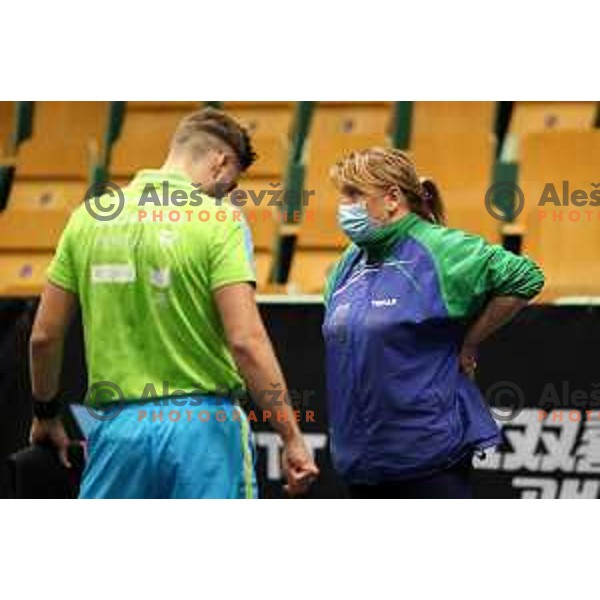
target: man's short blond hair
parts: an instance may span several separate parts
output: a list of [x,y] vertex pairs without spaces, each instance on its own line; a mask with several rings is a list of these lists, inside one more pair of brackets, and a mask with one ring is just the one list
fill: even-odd
[[242,171],[248,169],[255,161],[257,157],[246,129],[232,117],[220,110],[211,107],[207,107],[185,116],[178,125],[172,140],[172,148],[176,151],[183,147],[190,147],[195,154],[199,155],[209,149],[214,148],[216,142],[224,143],[235,152]]

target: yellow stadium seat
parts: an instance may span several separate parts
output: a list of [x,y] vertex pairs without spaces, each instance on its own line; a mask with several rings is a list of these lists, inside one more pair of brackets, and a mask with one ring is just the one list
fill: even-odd
[[342,250],[322,250],[298,249],[294,255],[291,267],[288,288],[291,293],[314,294],[321,294],[324,289],[327,278],[336,263],[342,254]]
[[128,103],[126,108],[123,126],[120,136],[114,146],[110,168],[111,178],[129,179],[139,170],[160,168],[166,159],[169,149],[171,138],[180,120],[191,111],[187,108],[177,105],[169,109],[154,106],[150,103],[137,103],[132,106]]
[[127,101],[127,107],[134,110],[168,111],[175,110],[182,110],[191,112],[202,107],[203,103],[199,101]]
[[[245,202],[243,206],[233,206],[233,210],[239,210],[243,212],[251,230],[255,248],[262,250],[272,250],[279,223],[279,208],[269,205],[275,198],[267,193],[268,191],[282,188],[273,188],[270,181],[257,179],[240,180],[238,189],[246,192],[246,198],[239,197],[237,201],[238,205]],[[249,193],[254,192],[254,199]]]
[[541,101],[539,102],[515,102],[512,115],[509,132],[521,136],[531,133],[557,129],[562,130],[585,130],[593,127],[597,109],[597,102],[573,102]]
[[56,208],[22,209],[9,207],[8,209],[0,213],[0,250],[23,251],[53,251],[68,220],[71,211],[64,208]]
[[[164,162],[168,153],[172,136],[180,120],[191,112],[202,107],[197,103],[165,103],[167,106],[150,102],[144,103],[128,103],[121,135],[114,148],[111,171],[114,177],[129,177],[139,170],[145,168],[159,168]],[[287,156],[287,135],[292,116],[292,110],[288,103],[278,103],[284,106],[278,107],[266,102],[264,108],[260,108],[261,103],[231,103],[231,108],[226,102],[223,109],[237,118],[250,129],[253,143],[258,155],[258,159],[248,172],[248,177],[281,177]]]
[[276,181],[281,178],[286,164],[288,147],[288,141],[293,115],[294,102],[223,102],[223,109],[235,118],[247,128],[258,156],[257,162],[248,170],[248,177],[272,178]]
[[357,135],[374,134],[385,138],[391,129],[392,115],[392,102],[318,102],[312,119],[310,136],[314,140],[322,140],[332,136],[345,135]]
[[560,131],[530,134],[523,139],[520,173],[520,183],[525,199],[525,208],[519,219],[525,228],[524,251],[540,264],[546,274],[546,285],[540,300],[550,300],[570,296],[600,296],[600,206],[576,206],[569,200],[569,206],[556,206],[550,202],[540,205],[540,199],[548,197],[550,190],[547,185],[551,183],[561,204],[563,199],[563,182],[568,182],[569,196],[579,189],[586,197],[580,200],[588,202],[591,193],[595,191],[600,199],[600,181],[598,175],[598,166],[600,162],[600,130],[583,131]]
[[252,134],[261,134],[267,136],[279,136],[287,138],[289,134],[292,121],[295,103],[291,102],[224,102],[222,108],[242,123],[248,130]]
[[282,177],[286,163],[288,147],[287,138],[282,136],[255,134],[252,137],[252,143],[257,156],[255,163],[249,169],[247,175],[250,177],[257,177],[270,178],[275,182]]
[[52,257],[52,253],[28,253],[0,253],[0,297],[19,297],[36,296],[40,294],[46,279],[45,273]]
[[52,179],[56,180],[75,179],[88,180],[91,166],[97,155],[107,123],[108,102],[36,102],[35,106],[32,137],[23,142],[18,151],[16,162],[18,179]]
[[502,159],[506,161],[517,162],[521,161],[521,144],[523,137],[531,133],[558,130],[588,130],[593,128],[597,110],[597,102],[571,102],[542,101],[538,102],[514,102],[514,106],[509,129],[502,151]]
[[485,133],[493,132],[496,106],[496,102],[454,101],[431,101],[425,102],[418,101],[413,103],[411,131],[413,136],[427,134]]
[[25,180],[21,181],[17,180],[13,185],[8,210],[19,209],[17,210],[59,209],[73,210],[81,204],[89,187],[88,182],[73,180],[56,181],[50,180]]
[[82,202],[89,185],[88,180],[91,167],[97,157],[107,119],[108,102],[35,102],[32,137],[22,143],[15,158],[16,174],[7,208],[0,216],[0,250],[53,251],[72,210]]
[[413,136],[411,152],[416,164],[419,175],[432,177],[438,185],[446,208],[449,226],[480,235],[494,243],[500,240],[500,223],[487,213],[485,206],[485,195],[492,182],[495,142],[492,133],[481,132],[477,133],[427,134]]

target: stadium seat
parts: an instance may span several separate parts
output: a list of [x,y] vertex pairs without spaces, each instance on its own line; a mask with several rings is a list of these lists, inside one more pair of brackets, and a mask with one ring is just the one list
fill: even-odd
[[[200,107],[200,103],[172,102],[168,103],[142,102],[129,103],[127,105],[122,133],[115,145],[112,159],[111,172],[114,177],[129,178],[138,170],[144,168],[157,168],[162,165],[167,155],[172,135],[179,121],[186,115]],[[223,109],[240,119],[250,129],[258,156],[257,162],[248,172],[249,177],[281,177],[287,154],[287,135],[292,115],[292,103],[224,103]]]
[[89,185],[88,180],[90,170],[100,145],[103,131],[106,125],[108,102],[35,102],[32,138],[24,141],[19,147],[15,158],[16,174],[7,209],[0,214],[0,250],[21,251],[52,251],[56,244],[72,210],[82,201]]
[[453,133],[413,135],[411,151],[420,175],[432,177],[438,185],[446,208],[449,226],[480,235],[494,243],[500,240],[500,223],[487,213],[485,206],[485,195],[492,182],[495,144],[494,136],[487,132],[474,132],[470,133]]
[[276,182],[280,181],[286,164],[289,134],[292,120],[294,103],[288,102],[223,102],[223,109],[241,122],[248,130],[252,138],[253,144],[258,155],[257,162],[248,170],[248,177],[271,178]]
[[36,102],[35,106],[32,137],[19,147],[17,158],[17,179],[57,180],[74,179],[87,180],[92,162],[98,152],[106,125],[108,106],[108,102]]
[[341,256],[343,250],[328,250],[308,249],[304,248],[296,251],[292,262],[288,286],[289,293],[314,294],[322,294],[324,290],[327,278],[335,264]]
[[58,181],[48,180],[17,180],[11,192],[9,210],[35,210],[39,208],[73,211],[84,200],[89,184],[86,180],[62,180]]
[[313,140],[321,140],[330,136],[375,134],[384,137],[388,134],[391,128],[392,102],[318,102],[313,116],[310,135]]
[[199,101],[128,101],[127,106],[134,110],[172,111],[173,110],[183,110],[189,112],[196,110],[204,104]]
[[507,136],[502,153],[503,160],[517,162],[521,159],[521,141],[523,137],[531,133],[555,130],[588,130],[594,127],[597,110],[597,102],[573,102],[539,101],[537,102],[514,102],[513,111]]
[[261,133],[287,137],[290,129],[293,114],[294,102],[258,102],[223,102],[222,108],[237,119],[248,129],[251,134]]
[[513,112],[510,125],[509,132],[521,136],[531,133],[552,130],[584,130],[593,128],[597,109],[597,102],[573,102],[539,101],[537,102],[514,102]]
[[549,202],[539,206],[546,184],[553,184],[561,204],[563,199],[563,182],[568,182],[569,195],[579,189],[588,196],[595,191],[600,195],[599,188],[593,187],[600,183],[598,168],[600,161],[600,130],[583,131],[560,131],[530,134],[523,139],[520,173],[520,185],[525,197],[525,208],[519,219],[525,228],[524,251],[541,265],[546,275],[546,285],[540,300],[554,300],[560,298],[576,296],[600,296],[600,206],[574,206],[570,200],[568,206],[556,206]]
[[71,212],[63,208],[45,208],[33,209],[8,207],[8,209],[0,213],[0,252],[7,251],[53,251],[67,222]]
[[[269,205],[275,198],[267,193],[263,194],[263,191],[267,192],[274,189],[281,189],[281,187],[277,188],[273,188],[270,180],[254,179],[244,179],[239,182],[238,189],[246,192],[247,196],[245,199],[240,199],[239,203],[246,202],[243,206],[233,208],[243,212],[251,230],[254,244],[257,249],[264,250],[271,250],[273,246],[274,237],[278,228],[279,220],[279,208]],[[256,204],[249,192],[255,193]]]
[[182,118],[194,109],[199,104],[175,103],[167,103],[167,106],[160,106],[161,103],[143,102],[132,103],[128,102],[126,107],[122,133],[113,148],[112,159],[110,167],[111,180],[114,178],[128,180],[140,169],[160,168],[168,153],[171,138],[177,125]]
[[39,295],[45,282],[45,271],[52,257],[52,253],[33,253],[0,253],[0,297],[26,297]]
[[486,133],[493,131],[496,106],[497,102],[478,102],[460,101],[456,102],[446,101],[431,101],[425,102],[417,101],[412,103],[413,107],[412,114],[411,131],[413,136],[428,134]]
[[257,249],[255,249],[255,255],[254,253],[255,260],[257,283],[257,293],[264,293],[269,286],[268,282],[269,276],[273,261],[273,253]]

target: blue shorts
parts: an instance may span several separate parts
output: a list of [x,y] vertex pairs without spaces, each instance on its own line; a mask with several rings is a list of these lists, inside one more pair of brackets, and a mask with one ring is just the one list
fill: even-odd
[[135,402],[100,410],[88,436],[87,459],[80,491],[80,498],[254,498],[258,496],[254,466],[255,452],[248,420],[243,410],[225,398],[203,397],[170,399],[165,401]]

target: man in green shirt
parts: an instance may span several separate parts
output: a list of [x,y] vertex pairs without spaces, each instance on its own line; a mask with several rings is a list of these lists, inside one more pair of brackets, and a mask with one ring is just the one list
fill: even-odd
[[[89,381],[89,401],[99,416],[89,436],[88,457],[80,497],[255,497],[256,491],[249,426],[245,415],[234,399],[246,387],[260,407],[271,412],[271,424],[282,435],[289,492],[295,494],[305,491],[317,472],[284,394],[275,411],[266,390],[286,390],[285,382],[257,309],[254,293],[255,279],[250,232],[241,214],[219,198],[235,188],[238,176],[251,165],[255,157],[247,132],[224,112],[206,108],[183,119],[175,133],[167,160],[160,170],[142,170],[123,191],[117,211],[110,217],[93,209],[105,210],[109,197],[88,200],[72,214],[51,264],[31,336],[31,368],[35,413],[32,442],[53,441],[65,461],[67,440],[56,408],[64,335],[78,301],[81,306]],[[176,393],[177,397],[158,407],[156,398]]]

